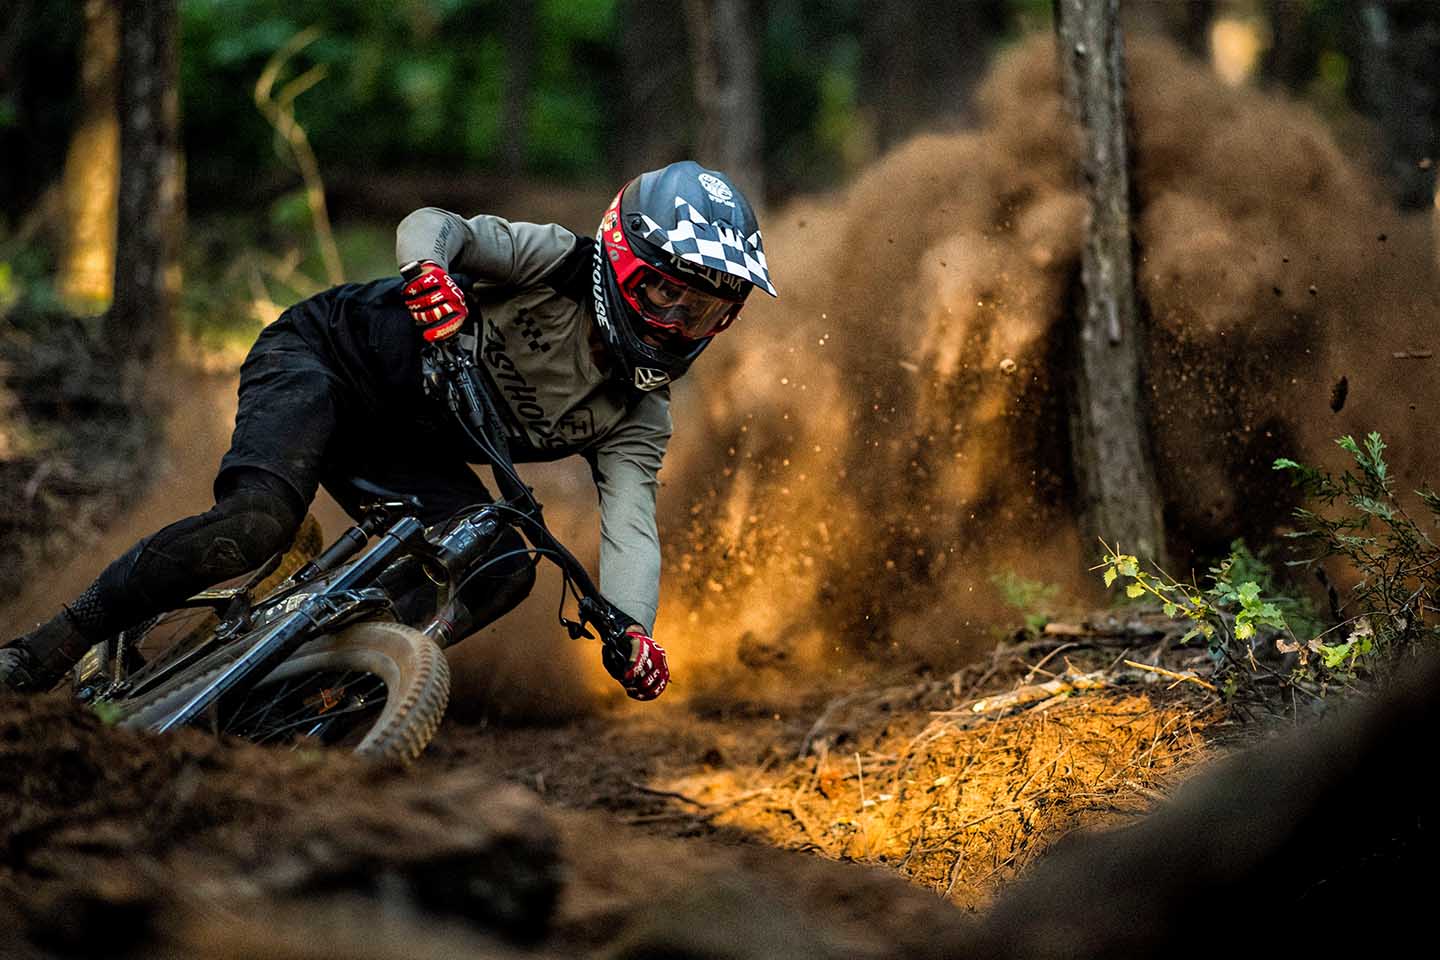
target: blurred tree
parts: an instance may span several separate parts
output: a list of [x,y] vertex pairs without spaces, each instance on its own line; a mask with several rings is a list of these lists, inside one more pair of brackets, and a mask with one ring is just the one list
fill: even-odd
[[617,174],[624,177],[638,170],[652,169],[688,156],[693,149],[690,122],[694,102],[684,14],[680,4],[647,0],[619,0],[617,22],[623,109],[615,134],[621,160]]
[[[473,186],[495,171],[578,180],[615,176],[716,147],[696,144],[701,118],[724,105],[752,105],[756,115],[749,133],[713,121],[708,128],[729,157],[748,140],[750,160],[718,160],[760,171],[771,199],[799,190],[826,189],[870,160],[876,130],[889,142],[932,118],[957,116],[999,30],[1035,13],[1046,0],[692,0],[706,20],[687,19],[687,5],[656,0],[408,0],[388,5],[366,0],[180,0],[186,170],[193,207],[199,214],[244,210],[262,244],[296,228],[295,177],[272,147],[273,133],[250,99],[258,75],[289,38],[314,25],[321,32],[296,69],[326,68],[324,86],[296,103],[296,115],[335,191],[363,205],[370,196],[392,197],[442,170],[445,184]],[[0,190],[7,222],[58,177],[56,160],[80,123],[76,81],[84,0],[11,0],[15,16],[0,21],[0,49],[15,52],[0,68]],[[731,18],[709,34],[716,45],[693,77],[689,25]],[[694,81],[711,83],[708,109],[697,109]],[[905,44],[876,22],[888,17],[904,26]],[[891,59],[901,66],[905,84],[889,76]],[[745,95],[723,94],[749,76]],[[887,93],[885,84],[908,87],[908,94]],[[369,187],[394,175],[388,190]]]
[[617,124],[615,104],[621,101],[615,86],[620,75],[615,48],[616,0],[542,0],[539,25],[540,63],[530,115],[531,150],[529,172],[570,177],[609,174],[617,163],[610,146]]
[[1314,77],[1321,50],[1320,30],[1311,4],[1297,0],[1265,0],[1265,12],[1270,30],[1270,42],[1262,56],[1261,79],[1266,86],[1280,86],[1295,94],[1304,94]]
[[85,0],[83,7],[84,28],[80,61],[80,112],[67,150],[62,180],[57,276],[59,293],[68,308],[81,313],[99,312],[110,299],[114,280],[119,137],[116,115],[119,51],[119,6],[117,0]]
[[1149,431],[1143,401],[1141,368],[1142,336],[1133,269],[1123,42],[1119,25],[1118,0],[1055,0],[1055,21],[1063,87],[1069,109],[1078,122],[1081,163],[1089,207],[1082,261],[1082,301],[1077,307],[1075,404],[1071,425],[1082,529],[1092,544],[1096,538],[1127,545],[1128,552],[1163,563],[1165,544],[1161,501],[1150,455]]
[[537,45],[535,4],[531,2],[516,2],[505,5],[503,27],[506,55],[506,66],[499,159],[500,168],[505,174],[516,175],[524,170],[528,143],[528,114],[534,75],[535,52]]
[[1002,0],[880,0],[867,6],[861,25],[861,49],[859,98],[872,122],[876,144],[882,151],[928,125],[968,122],[972,91],[987,70],[991,46],[1011,27],[1011,4]]
[[119,0],[121,18],[119,76],[120,162],[118,225],[123,239],[116,258],[113,304],[104,319],[103,340],[121,368],[123,393],[144,406],[158,402],[157,391],[144,389],[145,373],[153,361],[166,355],[173,340],[173,302],[178,287],[177,256],[181,181],[178,148],[177,0]]
[[1437,148],[1440,144],[1440,4],[1365,2],[1347,9],[1349,29],[1343,32],[1353,67],[1350,76],[1352,97],[1362,112],[1373,119],[1379,128],[1384,172],[1402,209],[1426,209],[1434,202],[1436,179]]
[[1183,17],[1178,18],[1178,38],[1186,49],[1196,56],[1203,58],[1209,56],[1210,27],[1215,15],[1216,5],[1215,0],[1189,0],[1183,6]]
[[752,0],[685,0],[685,18],[690,39],[695,98],[699,114],[695,159],[702,164],[725,171],[751,197],[764,199],[765,187],[762,160],[762,131],[755,12]]
[[1195,57],[1208,60],[1210,56],[1210,30],[1216,11],[1216,0],[1136,0],[1124,3],[1122,21],[1125,30],[1137,33],[1152,33],[1167,37],[1184,48]]
[[80,74],[79,57],[84,20],[81,5],[72,0],[17,0],[8,8],[12,12],[0,20],[0,220],[19,220],[45,190],[58,182],[63,158],[73,131]]

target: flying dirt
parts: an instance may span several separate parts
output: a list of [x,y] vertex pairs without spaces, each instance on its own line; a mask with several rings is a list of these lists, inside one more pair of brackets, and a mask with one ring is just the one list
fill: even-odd
[[[1084,594],[1100,547],[1077,542],[1066,411],[1067,321],[1076,283],[1084,203],[1074,182],[1073,133],[1063,110],[1048,37],[1003,53],[978,97],[978,130],[916,139],[883,158],[840,195],[792,204],[769,233],[782,300],[748,308],[744,336],[720,340],[677,403],[677,422],[701,420],[703,428],[679,431],[667,467],[668,593],[659,630],[672,637],[700,636],[694,654],[724,660],[750,636],[824,665],[841,649],[953,661],[977,650],[976,626],[998,611],[989,575],[1009,569]],[[1381,428],[1399,439],[1398,483],[1411,489],[1440,474],[1425,428],[1440,389],[1425,350],[1433,347],[1437,296],[1428,221],[1400,216],[1308,108],[1255,90],[1231,88],[1165,44],[1130,44],[1140,294],[1149,319],[1146,377],[1156,461],[1173,549],[1184,570],[1243,532],[1261,540],[1287,525],[1294,495],[1270,470],[1277,455],[1330,466],[1338,461],[1332,438]],[[1332,414],[1331,390],[1347,376],[1349,401]]]

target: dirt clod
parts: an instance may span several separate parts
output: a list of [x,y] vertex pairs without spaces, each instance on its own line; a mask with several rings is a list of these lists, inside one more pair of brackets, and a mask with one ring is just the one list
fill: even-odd
[[555,830],[530,792],[466,771],[441,772],[421,778],[333,753],[290,754],[215,739],[194,731],[158,739],[106,727],[88,711],[58,697],[0,699],[0,880],[30,911],[40,928],[52,932],[111,928],[48,923],[46,917],[106,915],[118,930],[144,930],[149,903],[200,898],[224,902],[364,896],[396,909],[462,918],[468,924],[519,939],[533,939],[547,931],[560,886]]

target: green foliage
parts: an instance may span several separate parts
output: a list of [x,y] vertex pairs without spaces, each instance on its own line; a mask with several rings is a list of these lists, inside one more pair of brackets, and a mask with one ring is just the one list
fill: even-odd
[[1038,633],[1052,617],[1054,600],[1059,591],[1059,586],[1026,578],[1012,570],[1007,569],[990,575],[990,581],[999,591],[1004,602],[1024,615],[1026,629]]
[[[284,174],[271,148],[271,133],[251,102],[255,81],[267,61],[295,34],[314,25],[323,35],[296,60],[297,71],[321,65],[328,73],[323,95],[300,98],[295,111],[322,163],[329,167],[389,166],[393,168],[487,166],[497,158],[505,132],[500,125],[511,66],[504,33],[510,9],[495,0],[448,0],[442,3],[373,4],[365,0],[182,0],[182,84],[186,144],[192,181],[202,194],[235,183],[255,184],[258,173]],[[602,129],[607,107],[599,96],[614,65],[615,0],[549,0],[537,10],[527,137],[536,168],[572,176],[609,172]]]
[[68,313],[62,304],[53,277],[53,254],[42,244],[28,244],[9,248],[0,258],[0,317],[12,323],[16,316],[34,316],[57,312]]
[[1408,647],[1440,639],[1434,619],[1440,594],[1440,552],[1427,530],[1440,522],[1440,495],[1426,487],[1412,493],[1427,515],[1425,527],[1415,519],[1397,489],[1381,435],[1372,431],[1361,442],[1347,434],[1336,441],[1354,465],[1336,475],[1285,457],[1275,460],[1274,469],[1288,474],[1306,496],[1306,506],[1295,512],[1299,529],[1287,535],[1307,552],[1289,565],[1309,569],[1330,558],[1348,562],[1356,579],[1343,604],[1336,602],[1340,623],[1325,629],[1307,599],[1285,595],[1271,566],[1237,539],[1225,561],[1209,569],[1208,586],[1181,583],[1161,572],[1142,571],[1139,558],[1107,548],[1100,568],[1107,588],[1121,582],[1128,597],[1158,600],[1167,615],[1191,622],[1185,638],[1204,637],[1220,673],[1228,673],[1227,689],[1235,688],[1242,664],[1255,670],[1254,643],[1263,630],[1272,633],[1279,652],[1299,654],[1289,684],[1345,682],[1379,669]]
[[1236,539],[1230,544],[1228,557],[1220,567],[1208,569],[1212,580],[1243,584],[1251,581],[1258,586],[1260,594],[1268,598],[1278,610],[1293,633],[1298,636],[1313,637],[1323,629],[1322,618],[1310,597],[1297,592],[1289,585],[1282,583],[1269,559],[1270,551],[1264,550],[1258,555],[1250,550],[1244,539]]
[[[686,103],[693,85],[685,18],[679,4],[649,4],[631,0],[539,0],[523,5],[491,0],[414,0],[385,4],[362,0],[179,0],[179,85],[188,200],[193,212],[264,204],[295,183],[294,171],[274,147],[274,133],[253,103],[255,83],[267,61],[293,37],[313,26],[322,35],[296,58],[295,72],[323,67],[327,79],[293,105],[324,172],[361,176],[438,171],[461,176],[493,169],[520,146],[525,173],[604,182],[634,171],[634,158],[621,155],[624,145],[645,141],[636,131],[662,122],[675,141],[667,157],[694,151],[694,129],[684,108],[650,109],[662,103]],[[766,180],[776,195],[828,188],[873,157],[874,113],[885,109],[875,67],[861,55],[876,35],[877,11],[857,0],[773,0],[755,8]],[[30,0],[13,33],[12,84],[0,84],[0,155],[6,156],[8,177],[0,178],[0,213],[15,215],[28,208],[54,178],[78,113],[82,6],[72,0]],[[997,43],[1018,25],[1043,28],[1049,0],[1013,0],[1007,27],[989,26]],[[638,68],[624,60],[627,38],[642,18],[661,27]],[[518,130],[505,123],[513,108],[524,119]]]
[[1178,581],[1158,569],[1153,573],[1142,569],[1139,558],[1107,547],[1100,567],[1106,587],[1123,584],[1127,598],[1157,601],[1167,616],[1189,621],[1190,626],[1180,642],[1202,637],[1227,690],[1234,691],[1243,673],[1252,673],[1259,669],[1254,653],[1260,627],[1281,635],[1279,646],[1292,651],[1300,649],[1282,611],[1284,599],[1268,594],[1261,584],[1273,584],[1273,575],[1268,566],[1247,549],[1242,541],[1234,542],[1230,556],[1208,571],[1207,586]]
[[7,261],[0,261],[0,315],[18,300],[20,295],[19,288],[15,275],[13,264]]
[[[1322,645],[1326,662],[1354,668],[1375,652],[1394,652],[1419,642],[1440,638],[1440,633],[1433,621],[1440,594],[1440,549],[1403,502],[1385,456],[1386,446],[1378,432],[1370,432],[1362,442],[1347,434],[1335,443],[1349,455],[1354,465],[1337,476],[1287,458],[1276,459],[1273,469],[1288,473],[1312,506],[1295,511],[1299,529],[1289,535],[1306,554],[1295,564],[1308,568],[1333,557],[1346,561],[1358,577],[1340,610],[1356,614],[1346,619],[1347,637],[1343,642]],[[1428,528],[1440,521],[1440,497],[1427,486],[1412,493],[1427,514]]]
[[1274,637],[1273,643],[1280,652],[1303,652],[1282,612],[1283,597],[1267,596],[1259,583],[1273,581],[1270,569],[1239,541],[1235,542],[1229,556],[1208,571],[1208,586],[1180,581],[1158,569],[1153,573],[1140,569],[1140,558],[1108,548],[1098,570],[1103,570],[1104,586],[1112,587],[1119,581],[1130,599],[1149,599],[1160,604],[1166,615],[1190,622],[1181,643],[1197,638],[1203,638],[1225,697],[1232,697],[1239,687],[1254,688],[1254,680],[1260,673],[1274,675],[1257,661],[1255,652],[1264,650],[1261,628]]

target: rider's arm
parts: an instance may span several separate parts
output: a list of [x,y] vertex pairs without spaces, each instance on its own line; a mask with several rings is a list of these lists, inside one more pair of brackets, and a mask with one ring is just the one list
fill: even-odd
[[467,219],[449,211],[427,206],[404,217],[397,229],[396,256],[398,265],[418,260],[431,260],[446,270],[466,274],[475,282],[486,286],[509,287],[529,286],[540,279],[574,248],[577,238],[568,230],[555,224],[513,223],[497,216],[480,215]]
[[656,521],[657,477],[671,430],[668,391],[662,390],[647,394],[592,452],[591,459],[600,500],[601,528],[600,559],[600,589],[606,598],[648,632],[652,632],[658,603],[660,571],[660,546]]

